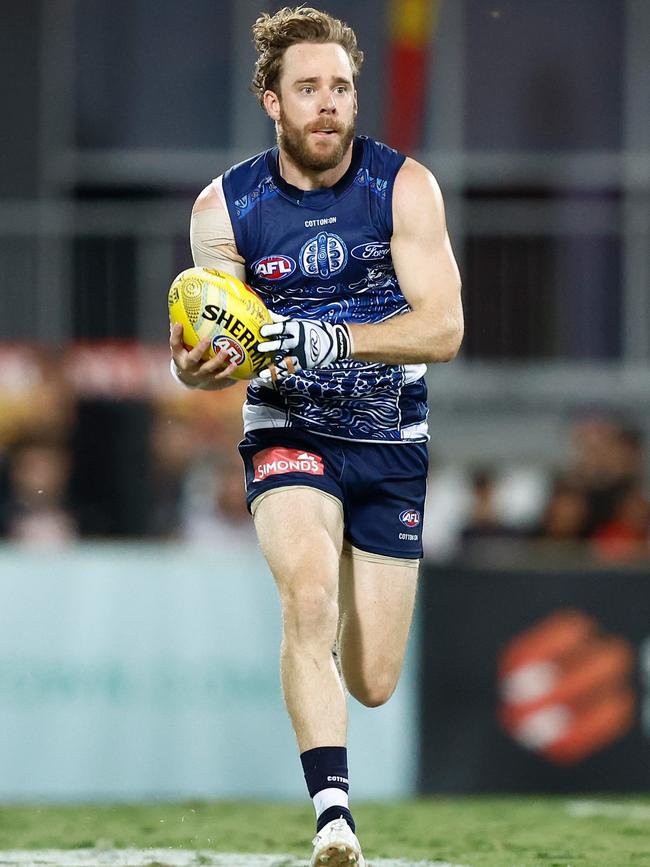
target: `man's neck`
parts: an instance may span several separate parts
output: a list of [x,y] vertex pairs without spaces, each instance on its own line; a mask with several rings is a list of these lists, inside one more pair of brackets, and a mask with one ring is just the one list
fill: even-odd
[[351,143],[341,162],[333,168],[321,172],[311,171],[298,166],[282,148],[279,149],[278,169],[281,176],[286,182],[299,189],[305,191],[332,187],[343,177],[350,166],[352,160],[353,144]]

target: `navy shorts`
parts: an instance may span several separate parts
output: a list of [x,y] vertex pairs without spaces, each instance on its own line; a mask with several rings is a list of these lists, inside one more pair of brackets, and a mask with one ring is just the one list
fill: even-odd
[[344,537],[351,545],[368,552],[391,557],[417,559],[422,556],[421,536],[428,464],[427,443],[360,443],[317,436],[306,431],[285,428],[257,430],[248,433],[238,446],[245,467],[247,502],[249,510],[253,501],[262,493],[275,488],[295,485],[313,487],[333,496],[342,502],[344,521]]

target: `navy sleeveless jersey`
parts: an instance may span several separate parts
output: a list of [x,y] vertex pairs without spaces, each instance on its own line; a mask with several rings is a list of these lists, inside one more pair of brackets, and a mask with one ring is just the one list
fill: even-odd
[[[335,186],[306,192],[291,186],[279,175],[277,147],[230,168],[223,176],[223,189],[232,224],[237,248],[246,262],[246,279],[273,312],[291,317],[354,323],[380,322],[410,309],[398,284],[390,253],[392,230],[392,194],[395,177],[406,157],[387,146],[362,136],[354,139],[352,162],[347,172]],[[288,376],[276,389],[267,387],[258,379],[250,383],[244,408],[244,430],[274,427],[304,428],[316,434],[359,441],[388,442],[420,441],[427,440],[425,365],[391,365],[345,360],[331,366]]]

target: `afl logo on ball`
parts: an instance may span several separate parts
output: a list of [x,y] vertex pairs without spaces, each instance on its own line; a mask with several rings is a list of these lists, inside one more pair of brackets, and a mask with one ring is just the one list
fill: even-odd
[[283,279],[291,275],[296,267],[296,263],[291,257],[280,255],[272,255],[258,260],[253,264],[252,269],[255,275],[266,280],[274,281]]
[[417,527],[420,523],[420,512],[416,510],[403,510],[399,516],[399,520],[406,526],[410,528]]
[[215,354],[222,349],[226,351],[231,362],[233,362],[239,365],[244,361],[246,356],[244,350],[238,341],[224,335],[216,336],[212,341],[212,348]]
[[348,260],[348,252],[345,243],[337,234],[322,232],[315,237],[307,241],[301,249],[299,258],[301,269],[306,276],[316,276],[325,279],[342,271]]

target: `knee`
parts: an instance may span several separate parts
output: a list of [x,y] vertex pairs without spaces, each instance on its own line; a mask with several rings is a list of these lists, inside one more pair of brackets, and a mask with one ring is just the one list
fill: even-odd
[[331,645],[335,634],[338,617],[338,608],[336,597],[328,592],[326,588],[320,584],[294,586],[283,596],[283,615],[285,638],[302,643],[306,641],[325,640]]
[[370,680],[366,680],[350,683],[346,678],[346,686],[351,695],[358,701],[365,706],[371,708],[375,708],[384,705],[391,698],[396,686],[396,680],[385,676],[380,676]]

